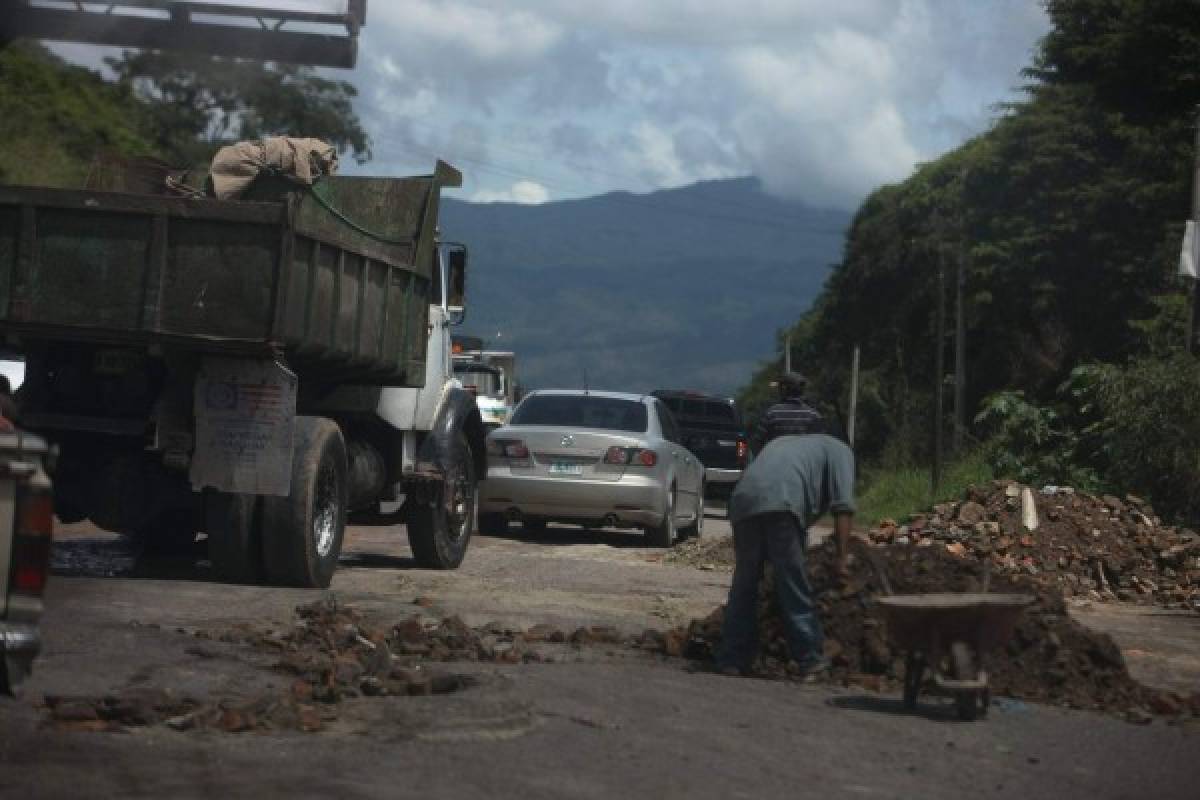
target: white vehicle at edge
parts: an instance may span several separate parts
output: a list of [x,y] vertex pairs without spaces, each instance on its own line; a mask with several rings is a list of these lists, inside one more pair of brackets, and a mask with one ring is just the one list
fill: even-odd
[[679,533],[699,536],[704,520],[703,468],[698,459],[680,443],[679,429],[666,406],[654,396],[580,390],[532,391],[518,406],[508,424],[488,434],[488,478],[480,487],[480,531],[500,533],[512,519],[536,531],[550,521],[644,529],[651,546],[669,547]]

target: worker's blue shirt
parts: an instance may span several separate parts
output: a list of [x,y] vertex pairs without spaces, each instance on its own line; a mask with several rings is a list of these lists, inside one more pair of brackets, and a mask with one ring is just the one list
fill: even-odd
[[745,470],[732,495],[729,507],[729,519],[733,524],[755,515],[771,512],[791,512],[804,528],[826,512],[854,512],[854,458],[851,449],[838,439],[824,434],[784,436],[774,439],[759,453]]

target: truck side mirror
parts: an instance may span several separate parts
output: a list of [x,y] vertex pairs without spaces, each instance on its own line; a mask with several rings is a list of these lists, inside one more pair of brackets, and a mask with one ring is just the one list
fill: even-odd
[[448,244],[446,249],[447,267],[447,307],[452,325],[460,325],[465,319],[466,279],[468,255],[466,246],[459,244]]

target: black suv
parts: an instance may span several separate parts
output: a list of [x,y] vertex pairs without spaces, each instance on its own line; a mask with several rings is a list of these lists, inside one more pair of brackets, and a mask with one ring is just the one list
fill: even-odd
[[657,390],[651,393],[669,407],[681,430],[682,442],[701,462],[705,468],[705,484],[708,495],[727,496],[740,477],[749,457],[747,437],[740,414],[733,399],[687,390]]

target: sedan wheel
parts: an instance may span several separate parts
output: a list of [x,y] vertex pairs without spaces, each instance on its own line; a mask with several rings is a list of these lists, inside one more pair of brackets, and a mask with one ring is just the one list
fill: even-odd
[[703,486],[697,497],[695,508],[695,516],[693,522],[680,530],[681,538],[700,538],[702,534],[705,515],[705,508],[704,491]]
[[645,531],[649,546],[669,548],[675,539],[675,500],[676,488],[672,486],[668,495],[664,517],[660,525],[646,527]]

